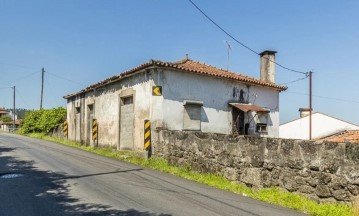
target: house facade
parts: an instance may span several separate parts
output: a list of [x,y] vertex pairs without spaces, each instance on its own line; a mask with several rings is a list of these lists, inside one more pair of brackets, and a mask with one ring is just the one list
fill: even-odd
[[[336,134],[343,131],[350,130],[359,130],[359,126],[327,115],[319,112],[312,113],[312,139],[319,139]],[[280,138],[309,140],[309,109],[303,108],[299,109],[300,113],[300,118],[294,120],[284,124],[280,125],[279,130]]]
[[3,117],[10,115],[9,114],[9,112],[4,108],[0,108],[0,118]]
[[[92,119],[96,119],[98,124],[98,145],[104,145],[123,150],[143,150],[144,120],[150,120],[152,129],[160,128],[172,130],[192,130],[213,133],[249,135],[279,137],[279,93],[287,88],[274,83],[274,72],[270,71],[270,76],[266,75],[261,80],[223,70],[201,63],[186,58],[178,62],[165,62],[152,60],[135,68],[92,85],[76,93],[65,96],[67,103],[68,139],[80,142],[94,144],[92,140]],[[261,54],[262,58],[266,58],[268,62],[260,66],[262,70],[274,70],[274,52],[266,51]]]

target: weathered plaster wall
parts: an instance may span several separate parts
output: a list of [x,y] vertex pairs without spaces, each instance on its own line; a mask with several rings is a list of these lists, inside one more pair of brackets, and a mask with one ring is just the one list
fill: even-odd
[[[88,106],[93,105],[94,118],[96,118],[98,123],[98,144],[101,146],[106,146],[119,149],[121,148],[120,139],[120,105],[121,97],[125,94],[126,96],[133,95],[134,111],[134,116],[133,123],[134,127],[133,132],[133,150],[143,150],[143,120],[149,118],[150,114],[150,107],[151,87],[153,83],[150,76],[143,76],[143,72],[142,75],[135,75],[120,82],[116,82],[105,87],[97,88],[96,90],[86,93],[80,97],[80,96],[73,100],[68,101],[67,108],[67,117],[69,124],[69,139],[79,141],[79,137],[81,135],[81,142],[86,142],[87,144],[91,137],[90,123]],[[80,106],[81,114],[81,134],[79,136],[77,130],[76,132],[76,106]]]
[[[164,71],[158,70],[157,75],[153,77],[155,84],[163,87],[163,101],[162,108],[158,108],[156,113],[152,117],[152,121],[163,118],[165,127],[172,130],[182,130],[183,124],[184,100],[190,100],[203,101],[201,128],[201,132],[212,132],[228,134],[232,133],[232,120],[231,107],[227,104],[230,102],[247,102],[270,109],[270,113],[268,119],[268,134],[262,134],[263,136],[278,137],[279,133],[279,106],[279,95],[278,91],[267,88],[255,86],[247,86],[239,82],[195,74],[169,70]],[[253,118],[254,114],[247,117],[246,122],[250,121],[250,133],[255,135],[255,123],[258,122],[258,115]],[[243,98],[244,101],[240,101],[240,91],[244,91]]]
[[[341,131],[348,130],[359,130],[359,126],[350,123],[328,116],[318,112],[312,115],[312,139],[315,139],[330,135]],[[290,139],[304,139],[309,140],[309,116],[301,118],[279,126],[280,133],[280,137]]]
[[162,130],[153,133],[154,152],[169,159],[172,164],[190,164],[195,170],[222,174],[230,180],[237,181],[256,187],[266,187],[277,186],[293,192],[299,193],[321,201],[349,201],[354,196],[359,195],[359,145],[346,143],[334,143],[314,142],[273,138],[248,137],[205,133]]
[[[92,142],[90,110],[88,106],[93,106],[93,118],[97,118],[98,128],[98,145],[122,149],[120,128],[121,104],[121,97],[133,95],[134,112],[133,123],[133,147],[129,150],[143,150],[144,124],[145,119],[151,120],[153,129],[159,127],[174,130],[183,130],[184,100],[194,100],[203,102],[201,113],[201,131],[206,132],[212,132],[230,134],[232,130],[232,117],[231,108],[227,103],[232,102],[247,102],[270,109],[271,111],[267,118],[268,128],[268,133],[260,135],[274,137],[278,136],[279,114],[278,104],[279,96],[278,91],[268,88],[253,86],[247,86],[238,82],[190,73],[152,68],[140,72],[127,78],[121,80],[79,95],[68,100],[67,109],[67,117],[69,125],[69,139],[88,144],[97,145]],[[249,132],[255,134],[255,123],[259,121],[257,116],[253,114],[246,116],[251,126]],[[162,96],[152,96],[152,86],[162,86]]]

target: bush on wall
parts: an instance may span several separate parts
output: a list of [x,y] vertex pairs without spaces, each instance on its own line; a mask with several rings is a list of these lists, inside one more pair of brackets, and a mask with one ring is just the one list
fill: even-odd
[[66,109],[62,107],[58,108],[37,110],[27,112],[23,121],[20,128],[19,133],[25,134],[32,133],[48,133],[55,128],[60,124],[62,124],[66,118]]

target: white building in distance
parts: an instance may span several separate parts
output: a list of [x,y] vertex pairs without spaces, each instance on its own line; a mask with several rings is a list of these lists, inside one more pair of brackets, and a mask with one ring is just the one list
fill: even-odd
[[[312,113],[312,139],[318,139],[329,136],[336,133],[348,130],[359,130],[359,126],[318,112]],[[296,139],[309,140],[309,109],[303,108],[299,109],[300,113],[300,118],[294,120],[281,125],[280,124],[279,131],[279,137],[289,139]]]

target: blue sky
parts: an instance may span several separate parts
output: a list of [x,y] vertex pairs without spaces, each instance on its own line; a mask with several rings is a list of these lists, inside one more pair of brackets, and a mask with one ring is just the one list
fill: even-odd
[[[232,48],[229,61],[229,69],[235,72],[259,78],[259,57],[241,46],[223,33],[198,12],[187,0],[31,0],[0,0],[0,106],[12,107],[12,89],[7,87],[16,86],[17,107],[35,109],[39,109],[40,93],[41,67],[45,67],[44,108],[65,106],[66,102],[62,96],[79,90],[86,86],[153,59],[168,61],[176,61],[184,58],[187,53],[191,59],[222,68],[227,68],[227,50],[225,41],[229,41]],[[314,0],[291,1],[283,0],[235,0],[231,1],[207,0],[192,0],[213,19],[236,38],[257,52],[268,49],[278,51],[276,58],[277,62],[290,68],[301,71],[313,70],[313,106],[314,110],[351,122],[359,124],[359,95],[358,75],[359,62],[356,57],[359,46],[359,12],[359,1],[353,0],[340,1]],[[282,123],[298,117],[298,108],[308,106],[308,79],[288,84],[288,91],[280,93],[280,114]],[[277,67],[276,80],[279,84],[296,80],[305,76]]]

